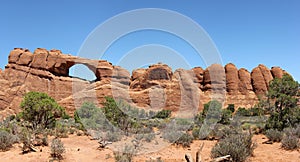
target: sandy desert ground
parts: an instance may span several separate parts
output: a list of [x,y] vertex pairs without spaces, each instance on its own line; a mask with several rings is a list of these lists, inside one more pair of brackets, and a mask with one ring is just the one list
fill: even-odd
[[[62,138],[62,142],[64,143],[66,150],[64,157],[64,162],[95,162],[93,161],[102,162],[114,162],[113,154],[113,150],[107,149],[101,150],[97,149],[99,145],[96,140],[92,140],[87,136],[80,136],[72,135],[67,138]],[[204,161],[210,161],[210,151],[211,149],[217,141],[199,140],[195,140],[192,144],[190,148],[184,148],[172,145],[170,145],[156,152],[145,154],[135,156],[133,162],[143,162],[147,160],[154,159],[159,157],[165,162],[185,162],[184,157],[185,153],[189,153],[194,156],[196,152],[202,143],[204,143],[204,147],[201,153],[202,159]],[[263,144],[264,141],[268,141],[266,137],[262,135],[256,135],[252,138],[257,144],[257,148],[255,149],[254,154],[249,160],[255,162],[295,162],[300,161],[300,150],[291,151],[287,151],[280,148],[280,143],[268,144]],[[20,144],[15,144],[11,150],[4,152],[0,152],[1,162],[46,162],[51,161],[50,152],[50,147],[39,147],[40,152],[33,152],[26,154],[21,154]]]

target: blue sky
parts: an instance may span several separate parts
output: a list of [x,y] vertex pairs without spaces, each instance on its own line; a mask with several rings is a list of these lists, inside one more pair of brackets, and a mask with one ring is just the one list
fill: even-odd
[[[175,11],[184,15],[190,18],[199,24],[209,35],[218,49],[224,65],[231,62],[235,64],[238,68],[246,68],[250,71],[259,64],[264,64],[268,67],[279,66],[286,70],[293,75],[296,80],[300,81],[300,66],[299,62],[300,58],[300,1],[294,0],[285,1],[277,0],[251,0],[246,1],[236,0],[211,0],[207,1],[195,0],[188,1],[170,0],[143,0],[111,1],[95,0],[89,1],[59,0],[45,1],[35,0],[21,1],[12,0],[10,1],[2,1],[0,7],[0,19],[1,23],[0,32],[0,68],[4,68],[7,63],[7,58],[9,53],[13,48],[18,47],[28,48],[33,52],[35,48],[42,47],[48,49],[59,49],[66,53],[77,55],[80,48],[87,37],[96,27],[115,15],[131,10],[143,8],[160,8]],[[176,53],[186,61],[190,67],[199,66],[206,67],[203,61],[196,52],[188,43],[169,33],[165,33],[160,31],[149,30],[145,31],[138,31],[127,35],[121,38],[117,41],[107,50],[102,58],[106,59],[114,64],[120,63],[120,59],[126,54],[130,52],[143,53],[139,48],[144,46],[146,51],[144,55],[148,57],[149,53],[153,53],[157,52],[156,55],[150,54],[157,58],[161,55],[162,56]],[[148,66],[145,64],[143,65],[136,65],[136,67]],[[135,64],[133,64],[128,68],[134,68]],[[172,67],[177,68],[175,63]]]

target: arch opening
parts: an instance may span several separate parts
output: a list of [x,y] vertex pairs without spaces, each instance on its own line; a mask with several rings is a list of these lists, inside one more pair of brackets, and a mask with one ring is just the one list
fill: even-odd
[[88,67],[88,66],[84,64],[78,63],[79,64],[75,64],[69,68],[69,72],[68,76],[73,77],[71,78],[76,78],[92,82],[96,81],[97,79],[95,72]]

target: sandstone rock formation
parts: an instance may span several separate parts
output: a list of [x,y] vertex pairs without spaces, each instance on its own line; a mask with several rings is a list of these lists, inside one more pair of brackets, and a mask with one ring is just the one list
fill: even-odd
[[[91,60],[64,54],[58,50],[49,50],[38,48],[32,54],[28,49],[16,48],[10,52],[7,66],[4,71],[0,70],[0,113],[3,117],[20,111],[19,106],[23,96],[26,92],[33,91],[38,91],[47,93],[58,101],[70,114],[85,101],[95,102],[100,105],[104,100],[104,96],[112,96],[116,98],[121,98],[136,106],[154,110],[163,109],[169,109],[178,112],[187,116],[194,114],[206,103],[212,99],[216,99],[221,101],[225,104],[234,104],[238,107],[250,107],[257,103],[258,99],[257,95],[263,95],[267,90],[269,82],[274,78],[279,78],[287,72],[278,67],[273,67],[270,71],[265,65],[260,65],[253,69],[251,73],[243,68],[239,69],[233,64],[228,64],[224,67],[215,63],[204,70],[200,67],[196,67],[190,70],[178,69],[173,72],[171,68],[163,63],[152,65],[145,69],[137,69],[132,72],[132,75],[126,70],[119,66],[115,66],[104,60]],[[95,75],[97,79],[92,82],[69,76],[69,69],[76,64],[82,64],[88,67]]]
[[244,95],[249,94],[249,92],[253,92],[253,87],[251,81],[251,77],[250,72],[246,69],[242,68],[238,70],[239,84],[239,91]]
[[273,67],[272,66],[271,71],[273,78],[281,78],[283,76],[284,72],[280,67]]
[[234,94],[238,92],[239,92],[239,84],[240,80],[239,79],[238,70],[234,64],[230,63],[225,66],[226,80],[226,84],[227,90],[229,94]]

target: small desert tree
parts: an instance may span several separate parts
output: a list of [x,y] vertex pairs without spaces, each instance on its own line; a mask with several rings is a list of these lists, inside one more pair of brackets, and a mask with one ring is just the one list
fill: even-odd
[[297,97],[299,94],[299,83],[293,80],[293,78],[289,75],[285,74],[282,78],[276,78],[272,81],[270,83],[268,92],[267,96],[271,106],[270,118],[269,118],[265,128],[269,129],[272,128],[280,130],[284,129],[285,127],[294,126],[295,124],[300,122],[300,111],[298,106],[297,108]]
[[21,103],[21,107],[23,111],[20,113],[23,115],[21,115],[24,120],[29,122],[32,123],[32,129],[35,130],[39,128],[42,129],[54,127],[55,125],[56,118],[63,116],[65,113],[64,109],[60,106],[59,106],[55,100],[47,95],[47,94],[39,92],[30,92],[26,94],[25,95],[23,100]]
[[104,103],[103,111],[107,120],[113,125],[116,126],[122,130],[127,134],[129,133],[131,127],[135,124],[136,124],[132,118],[131,118],[124,112],[122,110],[118,104],[113,98],[109,97],[105,97],[106,101]]

